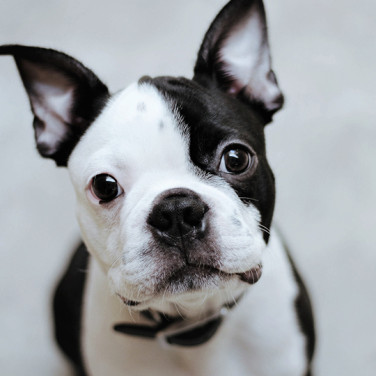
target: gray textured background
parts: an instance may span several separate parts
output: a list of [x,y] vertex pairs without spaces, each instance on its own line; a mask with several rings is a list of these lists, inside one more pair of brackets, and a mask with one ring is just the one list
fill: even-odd
[[[375,200],[376,190],[375,61],[375,26],[376,2],[369,0],[309,0],[266,1],[274,67],[287,99],[285,108],[267,129],[269,157],[277,177],[278,195],[276,219],[286,236],[313,296],[319,337],[316,364],[317,376],[374,376],[376,372],[376,301]],[[0,62],[0,293],[0,374],[5,375],[67,375],[67,370],[53,343],[50,328],[49,304],[51,289],[67,258],[69,250],[79,237],[74,214],[74,197],[66,171],[54,167],[53,162],[40,159],[35,150],[27,99],[11,57],[1,57]],[[114,92],[145,74],[191,75],[197,49],[208,24],[226,0],[138,0],[44,1],[13,0],[0,2],[0,44],[13,42],[57,48],[73,55],[95,71]]]

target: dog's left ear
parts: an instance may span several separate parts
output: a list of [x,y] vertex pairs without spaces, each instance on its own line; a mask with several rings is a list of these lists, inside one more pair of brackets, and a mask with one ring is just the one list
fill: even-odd
[[283,106],[283,96],[278,86],[275,75],[271,68],[271,62],[267,34],[265,11],[261,0],[231,0],[220,12],[211,25],[205,36],[199,52],[194,71],[194,80],[208,87],[214,85],[245,102],[251,104],[261,111],[267,123],[271,121],[273,114]]
[[61,52],[49,49],[17,45],[0,46],[0,55],[10,55],[14,57],[24,85],[29,98],[34,118],[33,124],[37,149],[43,157],[54,159],[58,166],[66,166],[70,154],[82,135],[102,109],[109,95],[107,87],[97,78],[95,74],[75,59]]

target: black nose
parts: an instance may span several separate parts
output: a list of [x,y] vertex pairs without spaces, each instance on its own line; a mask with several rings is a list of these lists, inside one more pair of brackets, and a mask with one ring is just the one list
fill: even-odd
[[185,237],[194,238],[199,238],[203,236],[206,228],[205,214],[208,210],[208,207],[195,192],[184,188],[177,188],[163,192],[157,200],[148,218],[147,223],[152,226],[155,234],[164,241],[170,244],[175,244],[178,239],[180,243],[181,238]]

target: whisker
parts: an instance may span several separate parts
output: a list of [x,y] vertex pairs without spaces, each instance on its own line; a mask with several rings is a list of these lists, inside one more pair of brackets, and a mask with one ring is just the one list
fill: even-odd
[[249,202],[253,201],[254,202],[259,202],[259,200],[253,198],[247,197],[241,197],[240,195],[239,199],[246,203],[249,201]]
[[237,304],[237,302],[234,295],[233,294],[232,290],[230,290],[230,287],[228,283],[226,285],[225,292],[227,296],[228,299],[227,300],[228,302],[232,301],[236,306]]
[[122,255],[121,255],[117,257],[111,265],[110,268],[112,268],[116,263],[122,259]]
[[270,234],[270,229],[263,225],[259,223],[259,225],[258,225],[261,231],[262,231],[268,234],[269,236]]
[[184,318],[182,314],[179,310],[178,306],[179,304],[175,302],[174,304],[175,308],[178,313],[179,317],[180,316],[183,320]]
[[167,292],[167,286],[166,286],[163,293],[162,298],[162,304],[164,304],[165,296]]

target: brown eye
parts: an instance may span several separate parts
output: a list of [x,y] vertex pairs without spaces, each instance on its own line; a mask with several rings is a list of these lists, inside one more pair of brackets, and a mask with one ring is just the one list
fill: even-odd
[[249,169],[252,165],[253,158],[249,151],[245,150],[244,148],[238,147],[232,147],[226,150],[222,156],[219,169],[222,172],[233,174],[240,174],[244,172]]
[[93,177],[92,184],[91,188],[93,193],[100,201],[100,203],[103,203],[111,201],[121,194],[123,192],[121,188],[117,182],[115,178],[110,175],[106,174],[100,174]]

